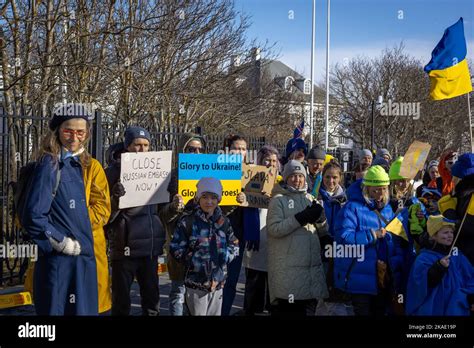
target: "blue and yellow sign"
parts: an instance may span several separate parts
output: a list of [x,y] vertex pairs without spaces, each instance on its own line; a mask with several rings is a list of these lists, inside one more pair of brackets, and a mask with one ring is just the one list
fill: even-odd
[[219,179],[223,187],[223,193],[220,205],[238,205],[236,198],[241,191],[242,163],[242,156],[235,154],[179,154],[178,175],[179,182],[178,187],[178,192],[183,198],[185,204],[195,196],[197,189],[196,185],[201,178],[208,177],[213,177]]

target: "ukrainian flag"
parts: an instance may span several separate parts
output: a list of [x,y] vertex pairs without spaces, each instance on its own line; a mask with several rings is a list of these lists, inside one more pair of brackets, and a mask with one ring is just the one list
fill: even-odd
[[466,57],[467,53],[466,43],[464,33],[463,19],[462,17],[454,24],[446,29],[442,38],[432,52],[432,57],[430,62],[425,66],[424,71],[429,74],[431,84],[430,95],[433,100],[439,100],[448,99],[468,93],[472,90],[472,86]]
[[387,231],[392,233],[406,240],[407,241],[409,241],[407,231],[409,231],[409,212],[407,207],[406,207],[402,209],[402,210],[385,228]]

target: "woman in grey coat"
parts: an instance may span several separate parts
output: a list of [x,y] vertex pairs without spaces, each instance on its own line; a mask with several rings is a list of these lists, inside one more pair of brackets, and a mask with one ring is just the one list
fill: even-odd
[[317,300],[326,298],[328,294],[321,256],[320,238],[327,235],[327,226],[323,208],[307,191],[306,174],[304,166],[300,162],[292,160],[286,164],[283,173],[283,182],[274,189],[268,210],[267,221],[268,245],[268,272],[270,295],[272,306],[272,315],[283,316],[296,315],[305,316],[307,307],[312,307]]

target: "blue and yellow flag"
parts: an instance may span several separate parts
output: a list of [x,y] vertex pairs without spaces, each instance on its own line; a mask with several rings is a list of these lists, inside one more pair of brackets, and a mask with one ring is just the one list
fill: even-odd
[[407,207],[404,207],[397,215],[385,228],[387,231],[392,233],[406,240],[407,241],[409,241],[407,231],[409,231],[409,212]]
[[424,71],[429,74],[431,84],[430,95],[433,100],[439,100],[448,99],[468,93],[472,90],[472,86],[467,62],[466,58],[467,50],[462,16],[455,24],[446,29],[442,38],[432,52],[432,57],[430,62],[425,66]]

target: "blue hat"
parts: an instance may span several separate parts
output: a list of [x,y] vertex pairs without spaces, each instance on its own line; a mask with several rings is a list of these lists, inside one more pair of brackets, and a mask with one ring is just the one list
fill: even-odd
[[126,129],[124,136],[124,142],[125,148],[129,148],[127,147],[132,143],[134,139],[141,138],[151,141],[150,133],[145,129],[141,127],[135,126],[131,126]]
[[441,198],[442,196],[441,192],[437,189],[433,188],[423,187],[421,196],[424,197],[426,195],[435,195]]
[[293,138],[289,140],[286,146],[286,157],[289,157],[291,153],[292,153],[297,150],[301,149],[305,150],[304,151],[305,156],[307,153],[307,146],[303,139],[299,138]]
[[461,155],[455,163],[452,168],[451,171],[452,176],[454,176],[462,179],[467,176],[474,174],[474,154],[472,153],[466,153],[462,155]]

